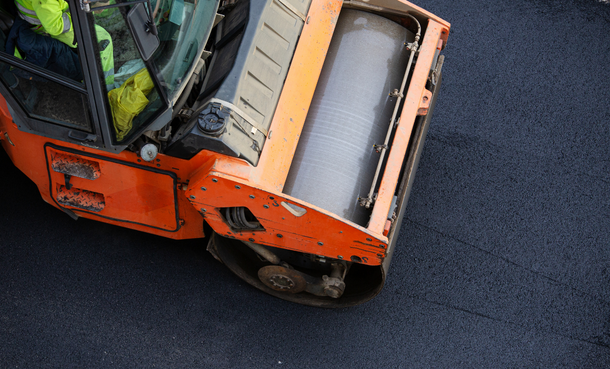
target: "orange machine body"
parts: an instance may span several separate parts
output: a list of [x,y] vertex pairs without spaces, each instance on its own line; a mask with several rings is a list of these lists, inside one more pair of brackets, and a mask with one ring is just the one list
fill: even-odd
[[[256,167],[243,160],[204,150],[188,161],[160,154],[151,162],[144,161],[135,153],[128,151],[115,154],[23,132],[13,120],[4,98],[0,99],[0,142],[16,166],[35,182],[44,200],[70,214],[175,239],[202,238],[204,220],[221,236],[337,259],[343,259],[369,265],[381,265],[386,257],[392,228],[401,226],[387,219],[416,118],[427,113],[430,95],[425,86],[437,51],[444,47],[450,27],[448,23],[407,2],[383,0],[366,2],[377,11],[416,12],[419,18],[425,18],[423,38],[401,114],[368,226],[362,227],[322,209],[287,195],[282,192],[341,8],[350,5],[339,0],[322,1],[314,0],[309,10],[269,131],[269,135]],[[261,229],[246,232],[233,231],[220,210],[229,207],[247,207],[261,223]]]

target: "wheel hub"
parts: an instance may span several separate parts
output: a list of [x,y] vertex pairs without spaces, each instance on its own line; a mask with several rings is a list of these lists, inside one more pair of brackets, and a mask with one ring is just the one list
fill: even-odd
[[272,265],[274,266],[266,266],[258,270],[259,279],[268,287],[276,291],[294,293],[298,293],[304,291],[307,284],[304,278],[296,271],[284,267]]

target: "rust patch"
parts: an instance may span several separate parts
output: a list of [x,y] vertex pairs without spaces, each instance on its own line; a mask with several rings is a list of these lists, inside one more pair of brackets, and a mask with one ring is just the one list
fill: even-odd
[[99,163],[97,162],[74,156],[65,154],[55,153],[53,156],[51,164],[52,169],[56,172],[90,180],[94,180],[100,177],[101,172]]
[[95,212],[98,212],[104,209],[105,205],[105,200],[103,194],[85,190],[73,187],[70,189],[63,185],[57,187],[57,202],[62,205],[74,207]]
[[[380,249],[385,249],[385,247],[381,247],[375,244],[362,242],[363,241],[352,241],[355,243],[364,246]],[[353,246],[352,248],[354,248]]]

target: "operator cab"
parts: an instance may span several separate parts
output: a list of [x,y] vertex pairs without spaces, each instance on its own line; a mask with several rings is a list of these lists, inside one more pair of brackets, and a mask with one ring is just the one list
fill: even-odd
[[[62,75],[55,70],[53,65],[37,65],[17,53],[7,53],[5,45],[9,36],[6,17],[1,17],[0,54],[0,89],[7,102],[14,121],[20,130],[48,137],[112,152],[119,152],[132,145],[146,132],[151,139],[160,140],[169,135],[170,123],[185,100],[181,94],[189,95],[189,82],[201,67],[200,60],[215,22],[219,0],[173,0],[127,1],[119,0],[82,2],[74,0],[68,0],[77,47],[71,51],[77,54],[78,77]],[[12,0],[2,0],[0,4],[7,14],[17,15]]]

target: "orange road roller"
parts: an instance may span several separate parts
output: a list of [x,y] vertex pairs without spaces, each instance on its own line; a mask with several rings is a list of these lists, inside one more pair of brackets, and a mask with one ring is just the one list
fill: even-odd
[[[74,35],[71,43],[47,31],[32,11],[11,0],[2,0],[0,14],[0,142],[16,166],[35,182],[44,200],[73,218],[88,218],[173,239],[200,239],[212,255],[249,284],[276,297],[305,305],[334,308],[356,305],[374,297],[383,287],[441,83],[443,61],[450,23],[404,0],[142,0],[124,1],[68,0],[63,24]],[[50,44],[54,52],[41,47]]]

